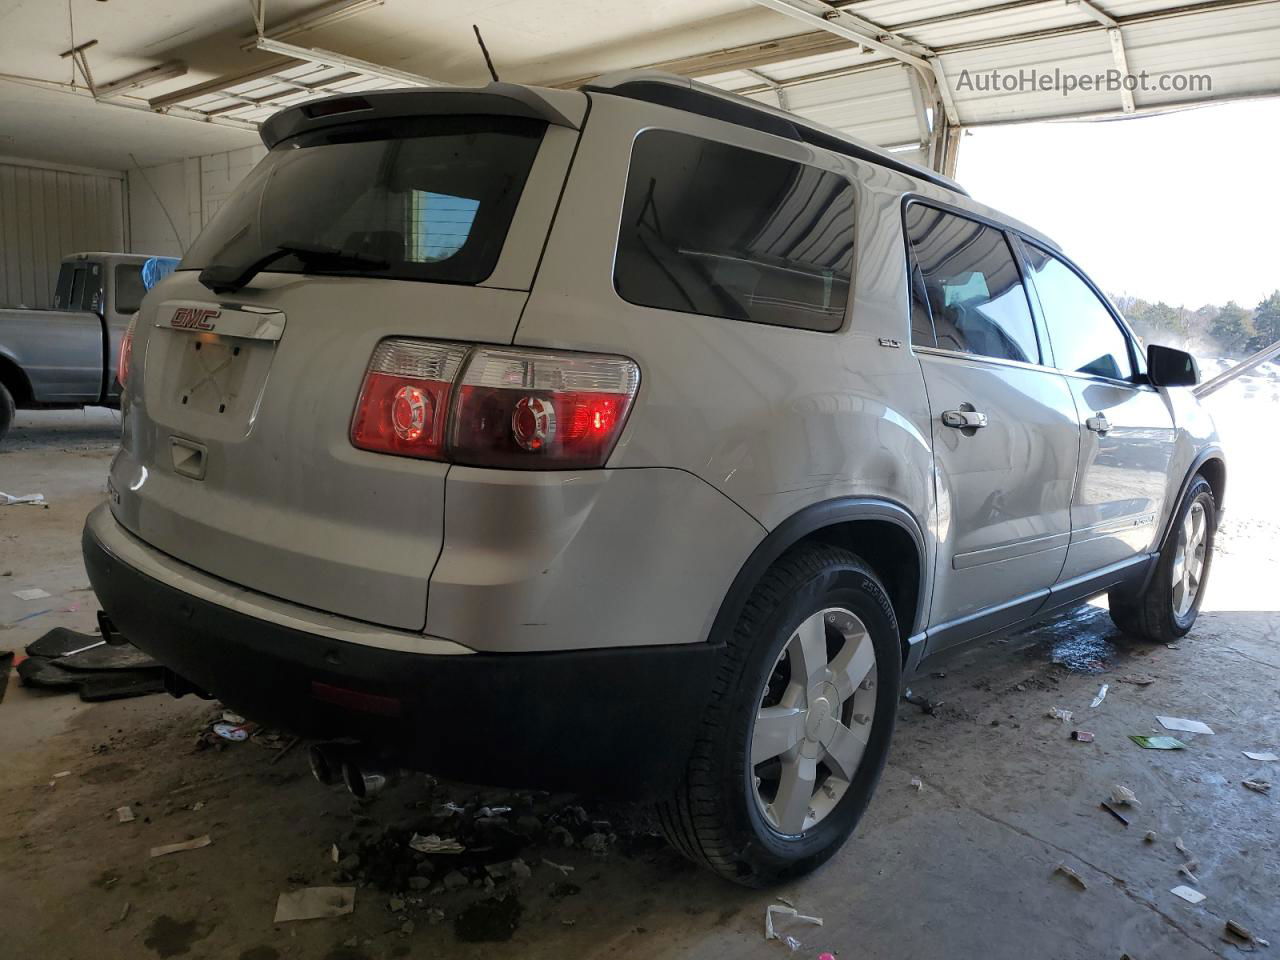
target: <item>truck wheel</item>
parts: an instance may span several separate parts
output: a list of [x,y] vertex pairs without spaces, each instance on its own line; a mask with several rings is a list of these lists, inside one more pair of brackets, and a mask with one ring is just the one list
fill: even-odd
[[846,549],[811,543],[785,553],[754,588],[726,644],[684,780],[674,796],[658,804],[658,818],[670,842],[688,858],[737,883],[754,888],[779,883],[810,872],[831,857],[850,835],[866,808],[885,763],[895,718],[902,659],[895,615],[884,587],[865,563]]
[[0,442],[4,439],[13,422],[15,415],[15,404],[12,396],[4,384],[0,382]]
[[1122,632],[1153,643],[1170,643],[1187,634],[1198,616],[1210,568],[1217,523],[1216,504],[1211,486],[1203,476],[1197,476],[1186,493],[1145,590],[1140,593],[1111,592],[1108,596],[1111,619]]

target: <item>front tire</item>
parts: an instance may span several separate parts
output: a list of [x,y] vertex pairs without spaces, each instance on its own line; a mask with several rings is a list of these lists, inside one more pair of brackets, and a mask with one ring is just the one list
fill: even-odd
[[869,567],[851,551],[826,545],[807,544],[785,553],[756,585],[729,637],[683,782],[674,796],[658,805],[659,820],[670,842],[688,858],[737,883],[754,888],[779,883],[810,872],[831,857],[850,835],[866,808],[883,769],[893,729],[903,658],[895,616],[887,592]]
[[1152,643],[1171,643],[1187,634],[1195,622],[1202,602],[1211,564],[1217,524],[1216,503],[1211,486],[1204,477],[1199,475],[1194,478],[1179,508],[1146,588],[1138,594],[1112,591],[1108,596],[1111,619],[1122,632]]

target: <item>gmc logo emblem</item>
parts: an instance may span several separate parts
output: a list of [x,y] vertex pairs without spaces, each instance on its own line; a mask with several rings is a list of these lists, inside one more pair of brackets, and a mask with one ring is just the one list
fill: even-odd
[[211,321],[219,317],[222,312],[218,309],[213,309],[193,307],[178,307],[175,311],[170,323],[172,328],[208,331],[214,330],[215,325]]

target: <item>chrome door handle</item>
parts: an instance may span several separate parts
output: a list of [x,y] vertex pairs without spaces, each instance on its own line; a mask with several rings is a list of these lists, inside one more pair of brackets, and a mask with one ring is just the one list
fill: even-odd
[[986,427],[988,423],[987,416],[983,413],[970,410],[946,410],[941,415],[942,423],[949,427],[960,429],[973,429]]
[[1086,419],[1086,427],[1090,430],[1100,434],[1104,434],[1111,430],[1112,426],[1111,422],[1103,415],[1100,413]]

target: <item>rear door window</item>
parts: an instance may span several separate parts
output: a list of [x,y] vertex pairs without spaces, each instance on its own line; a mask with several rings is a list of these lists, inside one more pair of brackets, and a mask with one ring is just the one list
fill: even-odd
[[305,133],[277,145],[249,175],[192,246],[179,269],[236,268],[274,257],[262,269],[275,272],[350,275],[471,284],[482,282],[494,270],[547,123],[525,118],[481,116],[433,116],[349,124]]
[[647,130],[637,136],[632,151],[613,278],[619,296],[636,305],[818,331],[834,331],[841,326],[849,297],[854,243],[853,189],[849,180],[828,170],[673,131]]
[[1057,367],[1065,371],[1128,381],[1134,373],[1130,356],[1128,339],[1107,307],[1084,280],[1062,260],[1030,243],[1024,243],[1030,270],[1030,277],[1044,316]]
[[913,300],[923,297],[932,319],[934,344],[916,316],[919,306],[913,306],[913,343],[998,359],[1038,364],[1041,357],[1029,303],[1012,250],[1002,230],[919,203],[907,206],[906,227],[913,257]]

